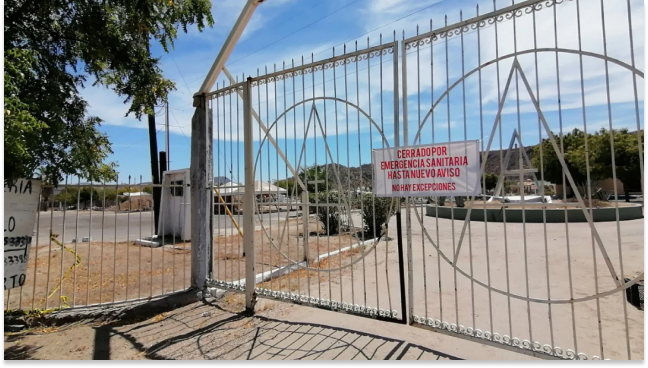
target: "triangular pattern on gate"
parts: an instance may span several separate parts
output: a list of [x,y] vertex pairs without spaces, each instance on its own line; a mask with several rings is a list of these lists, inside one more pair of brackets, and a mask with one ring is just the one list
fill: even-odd
[[[578,201],[578,203],[590,227],[591,231],[615,284],[620,287],[621,282],[613,266],[600,236],[594,225],[591,215],[586,206],[575,182],[564,160],[555,138],[548,125],[544,115],[520,64],[517,56],[513,61],[502,96],[499,102],[498,110],[489,139],[486,149],[483,153],[481,171],[481,175],[484,175],[486,162],[486,157],[488,157],[496,130],[501,123],[501,117],[503,108],[514,74],[520,78],[533,104],[550,142],[560,162],[566,177]],[[472,210],[472,206],[469,206],[454,257],[454,264],[456,265]]]

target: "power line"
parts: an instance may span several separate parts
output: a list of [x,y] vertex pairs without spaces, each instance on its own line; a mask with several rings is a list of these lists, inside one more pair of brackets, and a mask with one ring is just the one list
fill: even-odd
[[[342,43],[336,45],[332,47],[340,46],[352,41],[354,41],[377,30],[392,24],[409,17],[415,14],[423,11],[438,5],[449,0],[442,0],[438,2],[419,9],[413,12],[399,18],[395,20],[384,24],[380,26],[362,34],[352,38]],[[326,49],[315,53],[312,55],[318,55],[325,52],[330,49]]]
[[[137,145],[145,141],[143,140],[131,145],[124,148],[122,149],[129,149],[136,145]],[[154,110],[154,114],[157,118],[162,111],[163,109],[163,105],[156,113]],[[118,138],[122,138],[128,134],[130,134],[131,133],[126,133],[122,135]],[[156,136],[162,130],[160,129],[159,129],[158,131],[157,129]],[[148,139],[148,137],[145,139],[145,140]],[[159,125],[161,124],[157,124],[155,125]],[[127,129],[131,129],[133,128],[129,128]]]
[[[273,45],[301,31],[323,20],[356,3],[361,0],[355,0],[349,3],[342,7],[330,13],[325,16],[314,21],[276,40],[238,59],[234,61],[227,63],[228,66],[232,65],[252,55]],[[188,83],[193,83],[203,78],[200,77]]]
[[[343,43],[333,46],[334,47],[346,44],[346,43],[357,39],[358,38],[376,31],[377,30],[411,16],[422,11],[447,1],[448,0],[442,0],[434,4],[424,7],[390,22],[384,24],[380,26],[362,34]],[[293,34],[290,34],[280,39],[275,41],[252,53],[247,55],[242,58],[235,61],[229,64],[230,65],[241,60],[246,57],[251,55],[280,41],[288,37]],[[185,139],[189,140],[174,114],[172,113],[173,117],[176,122],[177,126],[181,131],[185,138]],[[191,93],[188,85],[182,74],[182,73],[174,58],[174,62],[184,82],[186,87],[189,91]],[[278,96],[272,99],[265,100],[267,102],[272,101],[280,97],[284,97],[294,93],[302,90],[295,90],[285,95]],[[325,17],[318,20],[302,28],[308,27],[329,16],[343,9],[343,7],[330,14]],[[324,84],[324,83],[333,81],[333,79],[330,79],[323,82],[318,83],[314,85],[317,86]],[[145,140],[141,141],[136,143],[123,149],[129,149]],[[441,41],[437,41],[436,44],[444,43],[449,41],[446,39]],[[317,55],[329,50],[327,49],[313,54],[311,55]],[[363,71],[373,66],[368,66],[358,70],[359,71]],[[426,49],[434,45],[420,47],[419,49]],[[409,51],[407,55],[415,53],[417,51]],[[349,6],[358,1],[357,0],[344,7]],[[392,62],[389,60],[383,62],[383,64],[390,62]],[[489,28],[493,26],[490,25],[482,28]],[[353,70],[349,75],[356,74]],[[344,77],[342,75],[336,78],[339,79]],[[190,103],[187,104],[180,107],[183,107],[192,104]],[[160,133],[161,129],[156,132],[156,135]],[[470,34],[476,31],[472,31],[465,34]],[[185,111],[184,110],[177,108],[175,110]],[[230,115],[232,112],[229,113],[222,116]],[[197,79],[189,83],[194,83]],[[293,32],[294,34],[300,30]]]
[[[282,97],[286,97],[301,91],[305,89],[310,89],[314,87],[320,86],[326,83],[332,82],[334,79],[330,78],[322,82],[318,82],[313,85],[299,89],[289,92],[284,95],[278,95],[274,98],[267,99],[263,102],[269,103]],[[377,63],[366,67],[363,66],[357,70],[359,73],[366,70],[370,67],[376,67],[381,64]],[[231,111],[227,113],[219,114],[218,116],[223,118],[234,113],[234,111]],[[446,39],[436,41],[435,44],[437,45],[442,44],[448,41],[447,37]],[[345,76],[356,75],[356,71],[351,69]],[[432,44],[424,46],[421,46],[417,49],[422,50],[432,47]],[[383,64],[393,63],[393,60],[389,59],[382,61],[382,65]],[[416,49],[408,52],[406,55],[410,55],[416,53]],[[345,75],[339,75],[335,79],[343,79]],[[470,31],[463,34],[470,34],[476,32],[476,30],[472,30]],[[494,25],[487,25],[489,26],[482,27],[482,29],[488,29]],[[236,110],[240,111],[239,112],[243,111],[243,107]]]
[[[129,146],[122,148],[124,150],[130,149],[137,145],[138,145],[147,140],[148,140],[148,137],[146,137],[146,138],[135,143]],[[161,128],[156,131],[156,136],[160,133],[162,129]]]
[[191,95],[191,90],[190,90],[188,85],[177,63],[172,54],[172,59],[178,71],[179,72],[182,79],[190,95]]
[[[410,13],[399,18],[384,24],[371,30],[337,45],[333,46],[333,48],[340,46],[376,31],[376,30],[380,29],[428,9],[447,1],[449,0],[443,0],[424,7]],[[284,97],[302,90],[300,89],[287,94],[275,97],[276,98],[265,100],[268,102],[272,101],[280,97]],[[318,55],[329,50],[329,48],[312,54],[313,56]],[[333,81],[333,79],[329,79],[329,80],[315,84],[316,87],[324,83]],[[270,43],[262,48],[254,52],[257,52],[271,45]],[[252,54],[250,54],[229,64],[230,65]],[[436,44],[447,42],[447,40],[437,41]],[[425,49],[433,46],[425,46],[418,49]],[[364,67],[357,71],[364,71],[368,67]],[[410,55],[416,51],[412,51],[406,54]],[[189,82],[192,83],[200,79],[200,78]],[[489,28],[493,25],[490,25],[482,28]],[[389,60],[387,61],[383,61],[383,64],[390,62]],[[182,107],[190,105],[191,103],[181,106]],[[282,39],[273,42],[273,44],[280,41]],[[473,33],[474,31],[465,33],[468,34]],[[356,74],[353,71],[349,75]],[[342,8],[335,11],[334,13],[342,9]],[[339,79],[343,77],[341,76],[336,78]],[[222,116],[231,114],[231,112]],[[318,21],[311,23],[311,25],[317,22]],[[348,6],[353,4],[353,3],[346,5]],[[283,38],[289,37],[288,35]],[[188,87],[185,81],[185,85]],[[240,108],[239,111],[243,111]],[[328,15],[334,14],[332,13]]]
[[[359,38],[374,32],[380,29],[416,14],[445,2],[449,0],[443,0],[429,5],[412,12],[399,18],[379,26],[373,29],[332,47],[340,46],[352,41],[359,39]],[[270,46],[279,42],[300,31],[317,23],[322,20],[359,1],[360,0],[356,0],[322,18],[319,19],[277,40],[258,49],[253,52],[227,64],[228,65],[232,65]],[[331,48],[327,48],[320,51],[314,52],[313,55],[318,55],[333,49]],[[200,77],[188,83],[193,83],[201,79]]]
[[[319,3],[307,9],[305,9],[292,16],[288,18],[283,20],[282,23],[285,23],[291,20],[296,18],[301,15],[305,13],[309,10],[312,10],[326,3],[331,0],[321,0],[323,1],[319,1]],[[239,43],[240,44],[247,42],[249,40],[246,40]]]
[[[348,7],[361,0],[355,0],[350,3],[303,27],[252,52],[238,59],[227,64],[230,66],[252,55],[277,43],[295,34]],[[332,47],[340,46],[376,31],[387,26],[409,17],[415,14],[438,5],[447,1],[448,0],[441,0],[439,2],[426,6],[406,15],[382,25],[362,34],[352,38],[342,43],[336,45]],[[190,95],[192,95],[191,91],[174,57],[170,54],[175,65]],[[318,55],[330,50],[329,48],[313,53],[312,55]],[[287,19],[286,21],[294,18],[298,15],[303,13],[306,11],[303,11]],[[201,79],[203,77],[192,80],[188,83],[193,83]],[[182,106],[180,107],[190,106],[191,102]],[[312,8],[313,9],[321,4],[321,3]],[[182,92],[176,91],[182,94]],[[158,116],[159,111],[156,115]]]
[[346,5],[330,13],[325,16],[314,21],[284,36],[242,57],[225,65],[231,65],[244,59],[256,53],[289,37],[327,18],[334,14],[335,14],[344,9],[360,1],[361,0],[355,0]]
[[191,144],[190,140],[184,132],[183,128],[182,127],[179,123],[172,110],[171,112],[170,110],[171,114],[176,122],[176,126],[178,127],[185,138],[188,142],[190,144]]

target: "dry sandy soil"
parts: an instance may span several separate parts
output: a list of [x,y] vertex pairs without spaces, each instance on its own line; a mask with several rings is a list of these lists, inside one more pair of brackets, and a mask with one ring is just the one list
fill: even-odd
[[[461,236],[463,222],[417,216],[413,211],[409,227],[407,217],[403,214],[403,226],[409,229],[412,259],[412,283],[408,301],[414,315],[448,322],[549,345],[610,359],[644,359],[644,312],[627,303],[623,291],[614,291],[617,287],[603,256],[603,249],[609,258],[609,265],[618,277],[632,277],[644,271],[644,220],[596,223],[600,245],[586,223],[555,224],[512,224],[473,222],[467,228],[455,269],[452,264]],[[396,311],[401,316],[397,241],[382,241],[365,249],[359,248],[311,267],[264,283],[260,286],[269,289]],[[391,219],[388,237],[395,237],[395,219]],[[567,303],[573,298],[576,303]]]
[[[591,296],[612,290],[616,287],[602,253],[587,224],[512,224],[471,222],[454,269],[451,263],[459,243],[463,222],[424,217],[419,220],[413,212],[410,220],[403,214],[403,225],[410,237],[413,282],[408,301],[415,314],[577,351],[610,359],[643,359],[643,312],[626,303],[623,291],[595,298]],[[245,317],[236,313],[243,308],[242,295],[229,293],[217,306],[193,305],[147,321],[118,326],[79,326],[65,332],[54,332],[42,337],[31,336],[10,344],[5,336],[5,356],[15,351],[38,359],[59,357],[129,359],[149,358],[184,359],[385,359],[407,358],[526,359],[530,357],[415,328],[264,299],[257,305],[258,317]],[[397,311],[401,317],[397,242],[393,239],[363,248],[358,248],[323,262],[260,285],[265,288]],[[643,219],[618,223],[596,223],[596,229],[615,273],[621,276],[631,276],[643,271],[644,248]],[[289,262],[270,245],[265,237],[265,248],[275,250],[266,255],[257,245],[257,262],[262,262],[266,270]],[[290,224],[289,243],[276,248],[299,257],[301,223]],[[223,270],[226,263],[231,280],[243,277],[228,259],[218,258],[216,270]],[[231,248],[238,249],[236,237],[228,237],[224,254],[234,254]],[[73,340],[62,349],[53,345],[61,341],[61,334]],[[320,253],[328,246],[329,238],[319,238]],[[393,217],[389,225],[389,237],[395,237],[395,221]],[[279,238],[282,230],[274,227],[269,237]],[[338,248],[353,241],[339,236]],[[573,297],[577,303],[561,303]],[[549,296],[554,303],[545,303]],[[256,235],[266,237],[259,230]]]
[[[170,243],[158,248],[143,247],[131,242],[110,242],[72,243],[59,244],[54,243],[32,248],[28,265],[26,283],[22,288],[5,291],[5,309],[43,309],[104,303],[150,297],[185,289],[190,286],[191,243]],[[273,224],[255,231],[256,253],[256,269],[261,272],[288,265],[292,259],[298,262],[304,260],[303,222],[300,218]],[[246,259],[243,255],[243,239],[234,229],[222,235],[214,235],[214,277],[226,281],[234,281],[245,277],[244,273]],[[326,237],[316,219],[309,218],[309,242],[311,259],[320,254],[336,250],[358,242],[357,238],[349,234],[341,234]]]

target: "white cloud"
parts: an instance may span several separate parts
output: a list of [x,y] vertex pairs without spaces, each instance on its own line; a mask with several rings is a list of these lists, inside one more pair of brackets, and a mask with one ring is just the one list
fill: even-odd
[[[605,13],[607,49],[608,56],[630,63],[630,50],[628,33],[627,10],[625,6],[605,7]],[[583,50],[599,54],[604,54],[601,13],[597,1],[582,1],[580,6],[581,28],[580,38]],[[561,93],[563,107],[581,107],[580,81],[580,61],[576,55],[559,54]],[[605,96],[605,65],[603,61],[583,56],[583,69],[586,91],[586,102],[588,106],[608,103]],[[558,46],[562,48],[578,50],[578,26],[576,20],[577,15],[575,2],[565,2],[557,7]],[[539,53],[537,70],[541,84],[541,100],[557,100],[555,53]],[[609,74],[612,103],[635,101],[632,89],[632,73],[615,65],[610,64]],[[552,9],[546,9],[537,13],[536,20],[536,39],[539,47],[555,47]],[[533,21],[528,18],[517,18],[516,26],[517,50],[533,49]],[[514,23],[510,21],[499,24],[498,35],[500,55],[514,52]],[[634,27],[636,64],[643,70],[643,22],[634,22]],[[483,84],[487,93],[484,98],[484,102],[497,102],[496,73],[484,73]],[[482,34],[483,60],[489,60],[495,57],[494,48],[487,45],[494,45],[494,29],[487,29]],[[535,67],[532,53],[524,57],[520,57],[520,61],[535,92]],[[511,60],[501,63],[500,83],[503,89],[510,66]],[[641,2],[633,1],[634,10],[642,7]],[[527,93],[521,94],[521,98],[529,101]],[[639,97],[643,99],[642,91]]]
[[[443,40],[434,42],[434,67],[431,68],[430,46],[408,52],[407,61],[408,96],[429,99],[432,91],[436,100],[446,89],[446,83],[452,84],[477,66],[477,49],[481,56],[481,63],[489,62],[496,58],[495,50],[496,40],[500,56],[514,52],[516,43],[518,51],[534,49],[533,15],[526,14],[515,19],[515,33],[513,20],[498,23],[497,38],[493,26],[481,29],[479,44],[475,30],[463,36],[463,49],[460,37],[456,36],[447,41]],[[476,72],[464,80],[466,90],[464,99],[461,83],[450,92],[451,117],[458,120],[463,118],[460,107],[466,101],[468,115],[477,116],[480,103],[478,92],[481,85],[483,115],[493,115],[497,112],[498,96],[497,64],[492,64],[481,69],[481,80]],[[558,97],[555,52],[539,52],[536,66],[533,52],[519,57],[520,63],[533,92],[540,101],[542,111],[546,113],[558,110]],[[625,3],[615,7],[606,3],[605,14],[607,50],[608,56],[630,64],[631,58],[628,30],[628,15]],[[609,62],[609,95],[614,117],[612,126],[616,128],[631,126],[637,129],[633,109],[631,120],[614,111],[616,105],[635,101],[632,72]],[[562,110],[581,109],[582,105],[580,62],[578,55],[560,53],[559,57],[560,79],[560,105]],[[588,110],[608,104],[605,61],[584,55],[583,64],[585,105]],[[583,51],[603,54],[603,39],[599,1],[581,1],[581,39]],[[558,44],[560,48],[578,49],[578,38],[575,2],[565,2],[556,7],[557,19]],[[537,48],[555,47],[554,38],[553,7],[535,13]],[[520,113],[535,113],[535,108],[520,78],[518,80],[520,91],[516,91],[515,77],[508,92],[503,114],[517,114],[517,100],[520,106]],[[634,16],[633,27],[635,63],[638,69],[643,70],[643,19]],[[500,93],[503,91],[514,58],[508,58],[499,63]],[[443,118],[446,114],[446,103],[444,98],[435,110],[435,116]],[[639,14],[643,7],[640,1],[634,0],[632,4],[633,13]],[[638,88],[637,98],[642,102],[644,97],[643,88]],[[411,111],[409,117],[410,125],[418,119]],[[425,107],[421,115],[425,116],[430,107]],[[642,79],[637,76],[637,84],[642,83]],[[536,81],[536,69],[538,75],[539,87]],[[420,87],[416,84],[420,77]]]
[[[192,106],[192,94],[202,82],[208,68],[215,56],[213,51],[204,51],[200,50],[182,55],[166,55],[163,59],[162,67],[168,77],[176,83],[177,90],[170,93],[169,100],[172,111],[170,118],[170,131],[177,134],[187,136],[191,136],[191,120],[194,110]],[[105,119],[104,125],[126,126],[132,128],[147,129],[148,125],[145,118],[140,122],[132,115],[127,118],[123,117],[128,109],[123,100],[111,90],[101,87],[89,87],[83,91],[83,95],[90,104],[89,113]],[[257,57],[244,60],[228,68],[232,74],[242,80],[242,71],[256,75],[256,68],[259,67],[258,60],[265,60],[269,72],[273,72],[274,68],[282,69],[285,55],[283,51],[263,50]],[[311,50],[325,47],[329,48],[335,43],[331,42],[324,45],[320,44],[305,44],[294,50],[296,54],[306,54]],[[274,116],[274,105],[275,95],[274,88],[270,88],[266,97],[265,89],[261,89],[261,101],[270,101],[271,105],[270,116]],[[226,76],[222,73],[212,90],[224,85]],[[206,68],[195,67],[197,60],[209,60],[204,63]],[[315,95],[323,95],[322,85],[315,87]],[[313,94],[308,83],[306,91],[307,98]],[[284,99],[277,99],[278,108],[283,107]],[[292,104],[292,93],[287,98],[287,104]],[[242,120],[242,104],[239,100],[240,116]],[[292,61],[288,61],[286,68],[291,67]],[[158,119],[157,123],[163,123],[163,117]],[[265,68],[261,68],[260,73],[265,74]],[[283,92],[278,89],[277,94],[282,96]],[[301,64],[301,58],[294,63]],[[234,105],[237,99],[232,98]],[[302,95],[298,92],[298,100]],[[243,135],[241,126],[241,140]],[[305,58],[306,63],[311,62]]]
[[[456,1],[444,0],[437,0],[425,3],[403,0],[378,0],[368,2],[368,6],[361,11],[364,16],[363,28],[367,31],[372,38],[379,33],[390,34],[393,29],[397,30],[398,36],[401,37],[401,30],[405,31],[408,37],[414,35],[416,29],[416,25],[420,25],[420,31],[423,32],[429,30],[429,23],[430,19],[435,18],[436,27],[441,24],[442,19],[438,16],[447,12],[456,10]],[[404,19],[396,20],[400,18]]]
[[[435,100],[445,91],[447,82],[451,84],[462,76],[462,52],[465,73],[476,67],[478,46],[483,64],[495,58],[495,28],[491,26],[480,30],[481,43],[477,44],[477,32],[464,34],[462,49],[460,37],[435,42],[433,49],[422,47],[417,54],[411,50],[407,57],[408,111],[411,139],[415,133],[419,113],[424,118],[432,103],[431,92]],[[393,65],[391,55],[386,55],[382,64],[375,58],[370,59],[371,80],[367,74],[367,61],[358,62],[357,81],[353,62],[347,66],[345,87],[343,66],[336,68],[336,95],[359,105],[377,120],[382,116],[385,126],[393,126]],[[191,96],[202,81],[219,49],[210,44],[207,48],[163,58],[163,69],[177,84],[178,90],[170,95],[172,132],[189,136],[193,110]],[[305,37],[302,42],[287,49],[265,49],[228,67],[231,73],[243,80],[243,72],[255,75],[258,66],[262,75],[267,64],[270,71],[283,68],[283,61],[293,55],[304,55],[307,64],[312,51],[330,49],[341,41],[332,39],[324,44],[311,42]],[[285,96],[282,82],[270,85],[266,94],[265,85],[254,98],[265,102],[256,107],[265,123],[270,124],[286,107],[313,95],[311,73],[302,85],[301,77],[294,78],[295,85],[293,94],[293,79],[287,80]],[[146,129],[146,122],[122,118],[127,108],[113,92],[105,89],[89,88],[83,93],[91,104],[90,111],[110,124]],[[606,3],[606,34],[609,56],[630,63],[630,54],[625,2],[616,8]],[[366,31],[413,12],[424,5],[402,0],[380,0],[371,2],[361,12],[358,22]],[[578,55],[559,54],[561,105],[563,110],[581,108],[580,66]],[[450,93],[450,118],[445,100],[441,101],[435,116],[435,134],[447,136],[449,119],[453,141],[463,137],[463,91],[460,85]],[[546,112],[558,110],[555,53],[540,52],[537,67],[541,108]],[[582,0],[581,5],[582,46],[584,50],[602,53],[602,35],[599,2]],[[587,108],[607,104],[604,64],[599,60],[583,57]],[[447,1],[388,26],[407,29],[408,35],[413,35],[417,21],[423,30],[429,28],[429,18],[434,17],[435,26],[444,23],[443,11],[452,11],[449,23],[459,19],[455,3]],[[484,120],[484,134],[489,134],[498,103],[496,65],[491,65],[482,69],[481,83]],[[556,7],[559,47],[578,49],[574,2],[567,1]],[[610,63],[610,95],[613,104],[635,101],[631,73]],[[325,108],[318,105],[319,113],[327,117],[326,130],[335,132],[335,120],[344,127],[340,136],[345,132],[358,132],[356,112],[351,109],[347,120],[345,108],[339,103],[337,114],[332,103]],[[215,31],[207,30],[203,35],[221,41],[238,14],[243,2],[225,1],[216,6],[219,22]],[[288,114],[273,134],[275,138],[302,139],[309,112],[305,118],[300,106],[296,115]],[[536,38],[538,47],[554,47],[553,7],[536,13]],[[516,37],[518,50],[533,48],[533,15],[526,14],[516,19]],[[467,115],[473,117],[479,113],[478,75],[474,74],[465,80],[465,97]],[[514,51],[513,21],[498,22],[498,38],[499,56]],[[638,69],[643,70],[643,17],[638,15],[633,18],[635,61]],[[536,92],[536,65],[532,53],[518,58],[535,94]],[[242,104],[239,100],[239,120],[232,120],[233,132],[219,133],[219,139],[242,141]],[[271,17],[259,11],[248,27],[246,37],[257,32]],[[520,82],[519,100],[521,113],[534,113],[535,109]],[[513,82],[504,110],[504,114],[517,114],[516,93]],[[503,90],[513,59],[500,61],[500,86]],[[326,95],[333,96],[332,69],[325,72]],[[637,126],[635,120],[618,117],[614,121],[614,127]],[[314,96],[323,96],[322,73],[317,72]],[[607,122],[606,116],[588,119],[588,127],[599,126],[598,122]],[[633,13],[642,14],[643,4],[637,0],[632,0]],[[468,118],[468,135],[480,134],[474,127],[474,119]],[[638,79],[639,100],[643,100],[642,80]],[[315,56],[317,61],[333,54],[329,51]],[[564,127],[577,126],[577,122],[565,120]],[[467,9],[463,19],[474,15],[474,9]],[[366,119],[361,124],[360,131],[368,131]],[[218,87],[223,85],[224,75],[218,79]],[[398,77],[402,83],[402,72],[399,63]],[[301,64],[302,58],[295,58],[295,65]],[[255,127],[254,139],[261,137]],[[424,132],[430,132],[429,119]],[[278,0],[264,2],[265,7]],[[383,69],[382,79],[379,74],[381,65]],[[289,59],[286,68],[293,64]],[[420,112],[417,99],[420,95]],[[311,128],[310,137],[315,135]]]
[[[259,31],[265,28],[272,19],[276,18],[276,15],[290,8],[286,5],[296,0],[273,0],[267,1],[257,7],[239,39],[239,43],[242,43]],[[246,1],[236,0],[223,0],[213,3],[213,8],[212,12],[215,20],[215,29],[218,34],[225,35],[229,34],[240,14]],[[209,30],[205,34],[209,36]],[[213,43],[213,34],[211,36]]]
[[371,13],[378,15],[399,15],[408,12],[410,12],[421,5],[412,4],[414,2],[403,0],[378,0],[374,1],[370,1],[368,9]]

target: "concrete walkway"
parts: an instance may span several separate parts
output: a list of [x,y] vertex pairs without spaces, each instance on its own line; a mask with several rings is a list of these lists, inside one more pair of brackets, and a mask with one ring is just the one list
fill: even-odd
[[[257,307],[258,313],[254,316],[247,316],[240,313],[244,299],[240,294],[232,294],[215,304],[208,305],[200,302],[139,322],[118,321],[113,324],[82,325],[48,333],[14,338],[5,336],[5,359],[109,359],[113,360],[152,359],[208,360],[212,359],[237,360],[444,360],[479,357],[475,353],[482,353],[481,358],[526,358],[516,355],[507,356],[495,348],[495,356],[476,344],[451,339],[414,328],[292,305],[262,300]],[[436,343],[455,353],[451,354],[435,348]]]

